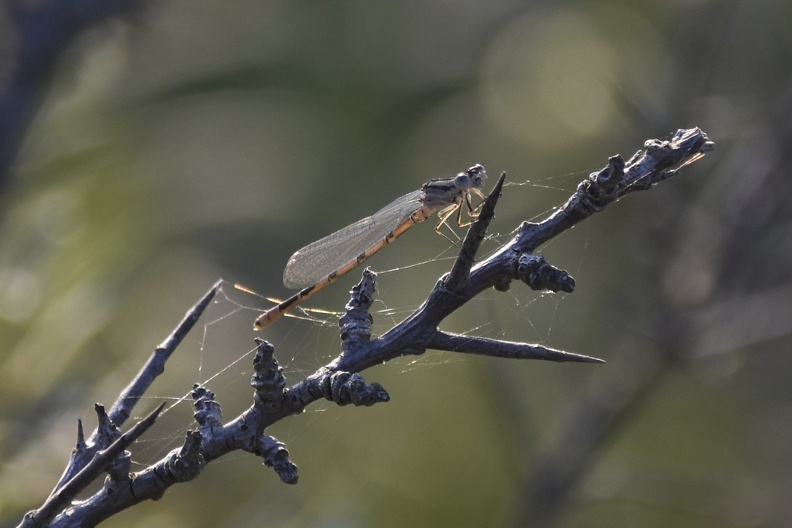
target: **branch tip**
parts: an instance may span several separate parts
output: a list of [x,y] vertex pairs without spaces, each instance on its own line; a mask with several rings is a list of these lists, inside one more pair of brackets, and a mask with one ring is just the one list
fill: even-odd
[[485,356],[519,360],[534,359],[558,362],[605,363],[601,359],[554,349],[540,345],[513,342],[473,336],[462,335],[445,332],[438,330],[430,340],[428,346],[433,349],[461,353],[465,353]]
[[156,348],[140,370],[135,378],[121,393],[109,411],[109,417],[116,425],[121,426],[131,414],[135,406],[158,376],[164,372],[166,363],[174,351],[192,329],[211,302],[223,284],[223,280],[218,280],[187,312],[182,320],[165,340]]
[[476,255],[485,237],[489,224],[494,217],[495,207],[501,195],[507,173],[503,172],[493,189],[482,204],[477,217],[468,230],[456,259],[449,274],[444,281],[446,289],[452,293],[460,293],[467,287],[470,271],[475,261]]

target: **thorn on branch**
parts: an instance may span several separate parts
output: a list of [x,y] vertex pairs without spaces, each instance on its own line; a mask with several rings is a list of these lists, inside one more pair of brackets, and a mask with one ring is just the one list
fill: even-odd
[[437,330],[427,345],[432,349],[502,358],[523,360],[528,359],[536,359],[557,362],[604,363],[601,359],[589,356],[567,352],[538,345],[512,342],[480,337],[449,333]]
[[289,459],[289,453],[284,444],[273,437],[266,435],[261,435],[258,440],[255,453],[263,458],[265,465],[274,469],[279,476],[282,482],[289,484],[296,484],[298,481],[298,467]]
[[97,426],[88,443],[85,439],[82,421],[78,421],[78,436],[76,446],[72,453],[69,463],[59,481],[54,488],[53,493],[58,490],[70,480],[91,461],[98,451],[106,448],[121,436],[121,431],[111,419],[102,404],[94,403],[94,409],[97,415]]
[[69,462],[63,474],[54,488],[53,493],[62,487],[72,476],[89,463],[94,454],[98,449],[94,444],[93,448],[89,447],[85,439],[85,435],[82,420],[78,418],[77,431],[77,440],[74,448],[71,453]]
[[495,207],[501,195],[506,173],[503,172],[495,186],[483,203],[479,212],[478,216],[469,229],[465,237],[457,257],[449,274],[444,281],[445,287],[452,293],[461,293],[467,286],[470,271],[475,261],[476,255],[485,237],[489,224],[494,217]]
[[280,408],[282,403],[286,382],[283,371],[274,355],[274,347],[264,339],[254,338],[258,348],[253,361],[254,372],[250,383],[255,390],[255,404],[263,408],[264,412],[271,412]]
[[[104,449],[97,452],[90,462],[49,496],[40,509],[28,513],[23,520],[22,526],[47,526],[55,515],[74,499],[76,495],[82,491],[104,471],[109,467],[113,460],[154,424],[165,406],[164,402],[128,431],[119,437]],[[105,489],[110,493],[114,487],[114,482],[105,481]],[[98,414],[106,416],[103,406],[96,404]]]
[[77,440],[75,448],[75,451],[79,452],[85,450],[87,446],[85,439],[84,431],[82,421],[81,419],[78,419],[77,434]]

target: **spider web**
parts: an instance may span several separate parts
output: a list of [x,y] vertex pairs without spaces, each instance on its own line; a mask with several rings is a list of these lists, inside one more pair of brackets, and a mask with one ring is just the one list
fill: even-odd
[[[251,406],[253,390],[249,384],[253,371],[252,362],[256,349],[252,338],[260,337],[274,343],[276,357],[284,371],[288,386],[298,382],[332,360],[341,350],[337,321],[342,312],[328,307],[342,308],[348,297],[346,293],[359,279],[362,266],[305,305],[301,306],[262,333],[252,332],[252,323],[256,316],[279,301],[229,281],[223,282],[215,298],[191,333],[171,358],[164,374],[151,388],[145,399],[151,400],[151,407],[165,400],[171,402],[150,434],[139,440],[133,451],[133,460],[142,467],[160,458],[169,450],[180,447],[187,431],[195,428],[191,393],[193,384],[201,384],[216,394],[226,422]],[[516,283],[508,292],[485,291],[442,324],[443,329],[458,333],[554,346],[553,332],[566,295],[536,292]],[[409,234],[417,248],[436,248],[429,258],[416,262],[390,247],[387,258],[376,255],[369,263],[378,273],[377,293],[372,310],[374,335],[380,335],[400,322],[418,307],[439,277],[450,269],[458,249],[445,240],[439,243],[437,234],[430,229],[416,228]],[[576,173],[542,180],[507,183],[496,220],[480,252],[479,260],[497,250],[514,236],[514,231],[498,232],[497,227],[515,228],[524,219],[525,195],[530,193],[535,201],[557,205],[566,200],[584,174]],[[398,358],[389,364],[401,373],[476,360],[476,356],[430,351],[423,355]],[[317,402],[306,411],[309,423],[319,418],[327,407]],[[579,260],[568,268],[574,277],[582,266],[587,244],[584,239]],[[537,213],[527,220],[538,221],[552,212],[552,208]],[[287,438],[300,434],[288,426]],[[229,461],[245,454],[241,453],[222,458]],[[536,193],[543,193],[551,197],[536,199]]]

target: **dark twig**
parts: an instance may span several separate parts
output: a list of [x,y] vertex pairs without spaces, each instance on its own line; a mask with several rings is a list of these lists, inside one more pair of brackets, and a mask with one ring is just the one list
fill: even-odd
[[[297,469],[283,443],[264,433],[269,426],[290,415],[299,413],[317,399],[326,399],[340,405],[366,406],[389,401],[390,397],[381,384],[365,382],[360,371],[402,355],[423,354],[428,348],[511,359],[539,359],[558,362],[598,363],[602,360],[542,346],[447,333],[437,327],[445,318],[487,288],[508,289],[513,281],[521,281],[535,289],[572,292],[576,282],[564,271],[549,264],[543,256],[533,253],[537,247],[628,193],[647,188],[671,176],[714,146],[698,128],[679,132],[669,141],[647,141],[645,148],[626,162],[619,156],[611,157],[607,167],[589,176],[561,209],[540,223],[524,223],[511,241],[485,260],[475,263],[475,255],[493,215],[505,174],[487,199],[477,220],[466,237],[452,272],[438,281],[425,302],[415,312],[380,337],[372,338],[370,309],[376,288],[376,274],[365,269],[361,282],[354,289],[341,322],[342,354],[288,389],[271,344],[258,339],[252,384],[256,390],[251,407],[225,425],[218,401],[208,388],[195,386],[192,393],[199,430],[188,433],[183,446],[137,474],[129,474],[129,460],[121,455],[101,461],[109,476],[101,490],[87,500],[74,505],[54,517],[50,526],[92,526],[117,512],[143,500],[159,498],[169,486],[196,477],[207,463],[232,451],[243,450],[261,457],[285,483],[297,483]],[[220,288],[219,281],[196,305],[168,339],[152,355],[134,382],[125,390],[108,415],[99,411],[100,426],[87,443],[79,426],[77,453],[70,464],[72,468],[92,467],[97,462],[84,463],[101,446],[119,443],[117,425],[129,416],[132,408],[164,366],[165,362]],[[63,478],[62,496],[70,496],[73,478]],[[57,508],[47,505],[48,519]],[[66,505],[61,498],[58,507]]]
[[428,347],[433,349],[510,359],[537,359],[558,362],[573,362],[604,363],[601,359],[562,351],[538,345],[511,342],[449,333],[437,331],[429,341]]
[[530,252],[556,236],[626,195],[637,190],[646,190],[676,174],[679,169],[700,158],[702,154],[713,149],[714,145],[700,129],[678,130],[670,141],[650,140],[645,143],[645,148],[637,153],[625,163],[621,156],[611,156],[607,167],[592,174],[578,186],[576,193],[553,215],[539,224],[525,222],[520,229],[518,247],[521,251]]
[[172,484],[193,480],[207,464],[202,452],[203,438],[200,432],[189,431],[181,448],[172,451],[162,459],[142,471],[132,474],[127,473],[123,478],[115,477],[111,474],[99,491],[86,500],[75,503],[57,516],[49,525],[53,528],[82,528],[96,525],[120,511],[146,500],[159,500]]
[[[406,319],[377,339],[367,342],[357,343],[353,353],[346,354],[333,364],[333,368],[350,372],[357,372],[401,355],[424,353],[434,335],[440,322],[479,293],[488,288],[507,289],[511,280],[526,278],[521,266],[537,247],[630,192],[637,188],[648,188],[675,173],[674,167],[682,166],[700,157],[702,153],[712,149],[714,145],[701,129],[679,130],[670,141],[649,140],[645,143],[645,147],[625,163],[620,156],[613,156],[605,169],[591,174],[589,178],[579,185],[576,193],[562,208],[540,223],[524,223],[515,237],[487,259],[473,266],[464,291],[449,291],[441,280],[435,287],[424,304]],[[570,289],[575,283],[560,276],[559,289]]]
[[36,527],[47,526],[56,514],[101,474],[105,471],[109,463],[119,455],[139,437],[152,426],[163,409],[165,405],[164,402],[126,433],[121,436],[106,448],[96,453],[92,460],[48,498],[41,508],[26,515],[19,527]]
[[[207,292],[187,313],[184,318],[167,339],[156,348],[133,381],[123,390],[107,415],[106,422],[116,428],[121,426],[131,414],[134,407],[143,396],[156,378],[164,372],[166,363],[176,348],[186,336],[209,305],[222,284],[219,280]],[[107,446],[110,442],[101,440],[100,434],[103,430],[101,418],[100,425],[93,433],[87,442],[82,442],[74,452],[69,464],[55,488],[56,490],[75,475],[93,457],[95,452]]]
[[222,281],[217,281],[204,295],[186,314],[184,318],[171,334],[155,349],[134,380],[120,395],[108,413],[111,420],[119,427],[131,414],[132,410],[156,378],[164,372],[165,364],[177,347],[191,330],[208,306],[222,285]]

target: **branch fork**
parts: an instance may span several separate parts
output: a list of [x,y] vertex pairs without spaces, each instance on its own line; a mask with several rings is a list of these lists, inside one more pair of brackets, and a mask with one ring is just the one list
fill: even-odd
[[[679,131],[666,141],[651,140],[626,162],[619,155],[609,158],[607,166],[589,176],[563,206],[541,223],[524,222],[511,241],[479,263],[475,258],[492,217],[506,177],[503,173],[465,237],[451,271],[439,280],[423,304],[415,312],[381,336],[372,339],[372,317],[370,310],[376,290],[376,274],[366,268],[359,284],[355,286],[339,324],[343,351],[330,363],[289,388],[271,344],[257,338],[251,385],[254,389],[252,406],[224,425],[220,406],[210,389],[195,384],[192,394],[197,430],[187,432],[183,445],[139,473],[131,473],[128,447],[155,422],[164,407],[164,403],[124,434],[119,430],[156,377],[164,372],[165,362],[195,324],[223,283],[219,280],[186,315],[168,339],[156,349],[132,383],[121,394],[107,414],[102,406],[96,405],[98,427],[87,440],[78,421],[77,444],[62,478],[42,507],[27,514],[19,526],[91,526],[143,500],[158,500],[171,485],[195,478],[209,462],[235,450],[244,450],[262,458],[265,465],[274,469],[284,483],[294,484],[298,481],[297,468],[284,444],[264,432],[271,424],[302,411],[317,399],[326,399],[340,405],[370,406],[391,399],[386,390],[377,383],[367,383],[359,372],[402,355],[419,355],[430,349],[512,359],[538,359],[557,362],[602,363],[600,359],[541,346],[445,332],[437,327],[445,318],[487,288],[506,291],[513,281],[521,281],[534,290],[574,292],[575,281],[567,272],[549,264],[536,248],[632,191],[645,190],[671,177],[715,146],[699,128]],[[104,472],[108,475],[101,489],[83,502],[74,502],[76,495]]]

